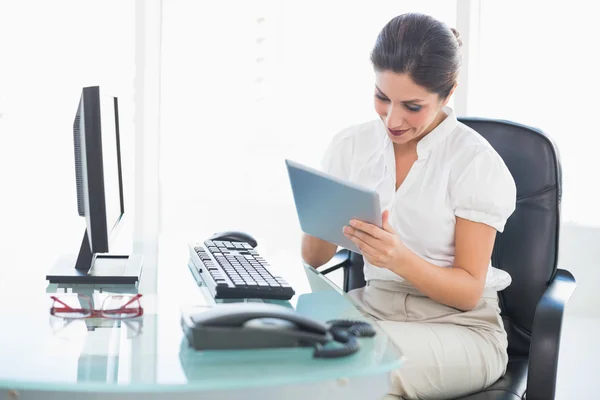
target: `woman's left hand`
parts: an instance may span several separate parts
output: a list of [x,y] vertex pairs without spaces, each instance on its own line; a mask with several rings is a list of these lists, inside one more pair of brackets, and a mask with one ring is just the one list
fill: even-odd
[[360,250],[369,263],[375,266],[392,270],[397,270],[402,263],[403,258],[408,250],[402,242],[396,232],[389,223],[389,211],[385,210],[382,215],[382,228],[369,223],[357,220],[350,220],[350,226],[345,226],[343,230],[345,236],[349,238]]

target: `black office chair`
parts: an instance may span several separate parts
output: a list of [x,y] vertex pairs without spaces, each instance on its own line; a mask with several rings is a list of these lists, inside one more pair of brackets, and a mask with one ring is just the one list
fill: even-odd
[[[561,329],[565,305],[575,289],[576,283],[572,274],[567,270],[557,269],[560,217],[561,185],[561,168],[558,152],[551,139],[540,130],[507,121],[476,118],[460,118],[459,120],[474,129],[489,141],[506,163],[516,183],[517,191],[517,202],[516,209],[507,222],[503,233],[497,235],[492,256],[492,266],[508,271],[512,277],[512,284],[499,294],[503,320],[508,336],[508,347],[509,361],[506,374],[486,390],[461,398],[471,400],[512,399],[543,400],[554,399],[555,393]],[[335,255],[333,265],[322,272],[327,273],[342,267],[344,272],[344,291],[365,286],[362,256],[344,249]]]

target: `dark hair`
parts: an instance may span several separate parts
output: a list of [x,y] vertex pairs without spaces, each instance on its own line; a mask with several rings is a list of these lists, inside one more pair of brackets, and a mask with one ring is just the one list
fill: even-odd
[[459,34],[456,30],[430,16],[416,13],[409,13],[395,17],[386,24],[379,34],[371,54],[371,60],[376,71],[389,71],[408,74],[415,83],[438,95],[443,99],[447,98],[457,81],[458,73],[461,62],[460,48],[462,44]]

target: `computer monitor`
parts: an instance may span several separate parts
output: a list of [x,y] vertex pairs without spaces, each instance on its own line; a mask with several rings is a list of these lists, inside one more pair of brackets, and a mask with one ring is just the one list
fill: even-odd
[[58,262],[46,277],[51,283],[134,284],[139,280],[141,269],[141,258],[127,255],[110,254],[110,243],[114,240],[125,214],[120,143],[118,99],[106,94],[97,86],[83,88],[73,125],[77,206],[79,216],[85,217],[86,227],[75,266]]

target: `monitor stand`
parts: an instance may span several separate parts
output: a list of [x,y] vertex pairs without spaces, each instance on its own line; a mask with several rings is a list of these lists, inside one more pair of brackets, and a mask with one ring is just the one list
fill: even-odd
[[72,262],[59,262],[53,266],[50,272],[46,275],[46,279],[51,283],[66,284],[136,284],[141,276],[142,264],[142,259],[141,255],[118,255],[107,253],[92,253],[89,242],[87,233],[86,231],[83,238],[79,254],[74,266]]

